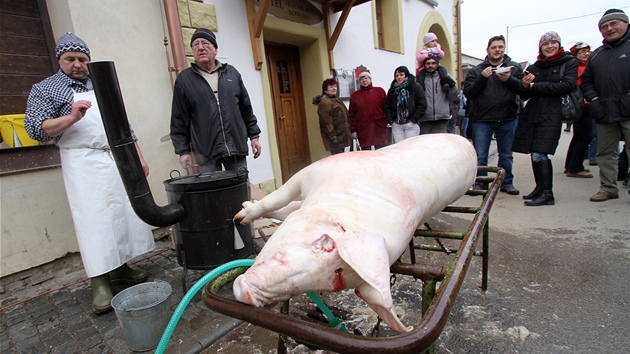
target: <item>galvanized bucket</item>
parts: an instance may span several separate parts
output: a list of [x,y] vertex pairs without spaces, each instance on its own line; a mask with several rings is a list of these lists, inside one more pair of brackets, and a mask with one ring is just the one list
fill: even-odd
[[121,326],[130,349],[134,351],[146,351],[154,349],[158,345],[164,331],[171,317],[170,302],[172,288],[169,283],[161,281],[156,281],[138,284],[122,291],[112,298],[111,304],[115,311],[118,321]]

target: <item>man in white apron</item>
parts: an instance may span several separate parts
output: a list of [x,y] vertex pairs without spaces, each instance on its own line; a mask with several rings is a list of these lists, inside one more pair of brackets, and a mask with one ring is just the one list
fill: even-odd
[[[69,32],[58,39],[56,46],[56,54],[60,67],[59,72],[32,87],[27,103],[25,127],[31,138],[40,141],[55,140],[60,149],[62,173],[83,263],[93,291],[93,310],[98,313],[111,310],[112,293],[109,284],[134,284],[146,280],[148,273],[143,270],[130,268],[126,262],[153,249],[155,245],[150,227],[138,218],[131,206],[109,147],[87,66],[90,60],[90,52],[84,41]],[[150,171],[137,145],[137,138],[131,131],[145,175]]]

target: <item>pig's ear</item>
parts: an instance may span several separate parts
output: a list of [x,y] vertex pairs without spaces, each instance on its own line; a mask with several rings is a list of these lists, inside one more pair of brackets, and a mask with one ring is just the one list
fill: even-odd
[[389,308],[393,305],[390,290],[390,269],[389,258],[385,241],[382,235],[376,233],[370,232],[357,233],[353,232],[347,232],[344,237],[337,240],[338,255],[374,290],[370,295],[370,300],[365,299],[369,304],[370,302]]

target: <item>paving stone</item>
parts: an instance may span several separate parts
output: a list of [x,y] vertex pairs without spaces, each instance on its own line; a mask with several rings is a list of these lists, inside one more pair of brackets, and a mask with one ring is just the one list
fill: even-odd
[[45,346],[41,342],[38,337],[35,336],[15,343],[15,348],[17,352],[22,353],[31,353],[36,354],[43,353],[47,351]]
[[74,301],[69,301],[64,303],[65,305],[61,308],[60,309],[64,317],[72,317],[78,314],[83,314],[83,309],[80,307],[78,302]]
[[76,353],[80,353],[81,351],[77,344],[75,342],[69,341],[68,341],[66,337],[66,342],[63,343],[58,346],[50,348],[50,353],[53,354],[59,354]]
[[72,338],[68,332],[63,329],[62,325],[51,328],[42,339],[45,345],[50,348],[54,348],[58,347],[62,345],[70,339]]
[[37,324],[37,328],[38,332],[42,335],[47,335],[47,331],[48,332],[52,329],[58,326],[60,326],[59,318],[55,317],[53,317],[46,321]]
[[9,328],[9,335],[14,343],[20,342],[28,338],[39,335],[37,329],[32,319],[27,318],[18,324]]
[[50,294],[50,300],[54,305],[59,306],[64,302],[71,300],[72,298],[70,291],[66,289],[61,289]]
[[84,353],[91,354],[98,354],[113,353],[112,349],[106,344],[102,343],[100,343],[100,344],[91,348]]
[[58,318],[58,315],[55,309],[49,307],[48,312],[37,314],[37,316],[32,315],[34,322],[38,325],[46,323]]
[[71,333],[77,333],[87,328],[92,328],[92,322],[85,318],[83,314],[82,313],[68,318],[66,318],[67,322],[70,322],[70,325],[66,325],[66,329]]
[[80,345],[81,349],[81,352],[86,352],[93,348],[103,345],[103,340],[98,332],[95,332],[90,335],[86,331],[81,333],[77,333],[77,337],[82,338]]
[[10,297],[6,298],[1,301],[0,302],[0,307],[3,307],[8,306],[12,304],[17,302],[18,300],[18,298],[16,297]]

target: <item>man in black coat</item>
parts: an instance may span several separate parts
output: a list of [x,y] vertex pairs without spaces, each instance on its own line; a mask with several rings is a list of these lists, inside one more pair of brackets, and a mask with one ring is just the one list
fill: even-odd
[[[513,163],[512,146],[517,123],[518,104],[517,97],[518,87],[523,76],[523,72],[519,64],[511,60],[509,56],[505,55],[505,38],[501,35],[490,38],[486,51],[487,55],[484,61],[469,71],[465,79],[463,91],[466,97],[471,135],[478,159],[478,166],[487,166],[490,143],[493,135],[496,135],[498,153],[499,157],[498,166],[506,170],[506,174],[500,190],[511,195],[519,195],[519,190],[513,186],[513,178],[512,167]],[[474,188],[481,188],[479,184]],[[486,175],[484,172],[478,175]]]
[[[589,110],[597,124],[598,150],[596,157],[600,172],[600,190],[589,199],[594,202],[599,202],[618,198],[617,175],[617,151],[621,134],[625,135],[625,145],[630,144],[630,38],[628,22],[628,16],[620,9],[609,9],[602,17],[599,22],[599,29],[604,39],[603,44],[593,52],[582,75],[582,82],[581,86],[585,99],[591,102]],[[630,185],[627,191],[630,195]]]

